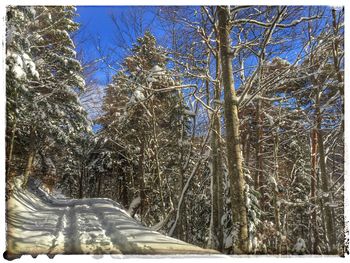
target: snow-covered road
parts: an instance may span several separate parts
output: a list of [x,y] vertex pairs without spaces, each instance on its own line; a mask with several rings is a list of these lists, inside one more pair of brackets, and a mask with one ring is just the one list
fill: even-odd
[[22,190],[16,186],[13,195],[7,203],[7,253],[13,256],[25,254],[47,254],[51,255],[60,254],[216,254],[216,251],[203,249],[161,234],[143,226],[129,215],[115,202],[111,200],[98,198],[94,199],[57,199],[50,196],[36,186],[34,182],[30,182],[28,190]]

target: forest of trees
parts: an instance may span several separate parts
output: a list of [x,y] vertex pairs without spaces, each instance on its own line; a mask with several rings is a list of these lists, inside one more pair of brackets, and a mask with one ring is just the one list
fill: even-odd
[[[106,51],[93,61],[89,61],[82,52],[79,25],[76,21],[76,8],[69,6],[8,6],[6,16],[6,180],[7,198],[11,195],[14,178],[23,178],[23,188],[30,177],[40,179],[47,188],[71,198],[103,197],[112,199],[124,206],[131,216],[157,231],[198,246],[212,248],[227,254],[345,254],[344,209],[344,9],[322,6],[254,6],[150,7],[156,22],[162,26],[162,31],[154,29],[154,24],[145,23],[141,7],[129,8],[123,17],[111,16],[116,28],[118,56]],[[97,86],[92,80],[94,71],[102,64],[113,73],[98,105],[88,102]],[[99,113],[89,117],[89,113],[97,108]]]

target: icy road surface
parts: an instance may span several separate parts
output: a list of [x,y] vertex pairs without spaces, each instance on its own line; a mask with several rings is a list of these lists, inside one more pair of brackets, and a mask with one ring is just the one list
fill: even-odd
[[27,254],[47,254],[51,255],[60,254],[215,254],[219,252],[200,248],[170,237],[165,236],[148,228],[143,226],[121,209],[119,205],[111,200],[98,198],[94,199],[57,199],[50,196],[36,186],[34,182],[30,181],[28,190],[22,190],[16,185],[13,196],[9,200],[7,204],[7,253],[12,256]]

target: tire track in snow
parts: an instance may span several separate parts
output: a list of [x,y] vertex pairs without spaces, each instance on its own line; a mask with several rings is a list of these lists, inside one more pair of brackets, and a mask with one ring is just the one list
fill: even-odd
[[79,238],[77,234],[77,224],[75,206],[73,203],[71,206],[67,207],[67,215],[66,213],[67,224],[64,230],[64,250],[65,254],[83,254],[80,244]]
[[137,254],[200,254],[217,253],[217,252],[203,249],[163,235],[143,226],[124,211],[119,204],[111,200],[99,198],[89,199],[57,199],[45,193],[34,185],[30,190],[24,190],[17,185],[13,196],[8,202],[9,211],[8,224],[11,230],[7,236],[8,240],[7,253],[13,256],[24,254],[47,254],[51,256],[58,254]]
[[67,209],[56,209],[58,210],[60,214],[56,225],[54,234],[55,238],[52,240],[52,244],[48,251],[48,254],[56,254],[63,250],[64,242],[64,235],[63,233],[64,229],[66,226]]
[[126,237],[122,235],[122,233],[116,229],[112,230],[109,226],[108,221],[106,221],[102,213],[97,213],[99,219],[102,223],[104,227],[106,235],[108,236],[115,246],[117,246],[121,254],[130,254],[132,250],[136,255],[136,247],[132,246],[128,241]]
[[79,238],[81,249],[85,254],[93,253],[94,254],[101,254],[99,253],[108,254],[120,254],[121,252],[116,245],[112,242],[111,238],[107,235],[105,229],[101,223],[95,209],[87,201],[82,204],[76,205],[77,230]]
[[[92,206],[106,234],[112,242],[114,245],[118,246],[119,250],[121,254],[137,254],[142,251],[140,251],[140,247],[133,243],[129,241],[127,236],[117,229],[116,224],[117,223],[112,221],[108,218],[106,209],[110,210],[112,206],[108,206],[95,204]],[[125,216],[122,212],[117,209],[113,209],[116,214],[120,212],[121,216]]]

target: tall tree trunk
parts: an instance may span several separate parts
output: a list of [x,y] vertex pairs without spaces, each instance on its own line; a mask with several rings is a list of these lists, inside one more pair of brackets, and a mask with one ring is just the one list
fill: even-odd
[[223,230],[221,224],[221,219],[223,215],[223,169],[221,152],[220,139],[220,120],[218,115],[214,112],[213,121],[213,126],[211,134],[211,143],[212,153],[211,151],[212,159],[212,183],[212,209],[211,224],[212,228],[211,230],[215,243],[210,246],[214,249],[222,250],[223,244]]
[[281,252],[281,228],[280,207],[280,203],[278,199],[278,171],[279,167],[278,162],[278,148],[279,142],[277,128],[274,137],[274,153],[273,151],[274,159],[274,177],[276,184],[273,191],[274,193],[273,201],[274,207],[274,213],[276,230],[278,234],[276,237],[276,245],[277,253],[280,254]]
[[[84,165],[82,162],[80,168],[79,186],[79,198],[82,199],[83,197],[83,187],[84,171]],[[98,196],[100,195],[101,179],[101,174],[100,176],[98,186]]]
[[221,223],[221,219],[223,215],[223,170],[221,144],[220,138],[221,134],[220,115],[220,106],[219,104],[221,92],[220,87],[220,79],[221,75],[220,66],[221,63],[220,58],[220,53],[219,46],[217,46],[216,63],[216,81],[214,91],[214,106],[213,104],[214,111],[212,115],[213,123],[211,134],[212,174],[212,200],[211,223],[211,229],[210,229],[212,238],[211,242],[210,247],[222,251],[223,247],[223,229]]
[[[177,191],[175,191],[175,202],[174,206],[177,207],[179,203],[181,194],[184,187],[185,175],[185,168],[184,166],[186,153],[185,152],[184,142],[185,128],[185,122],[184,113],[185,109],[183,104],[184,98],[181,90],[178,90],[179,103],[178,104],[181,114],[181,120],[180,133],[179,135],[181,143],[179,148],[180,152],[178,167],[179,171],[179,177],[177,183]],[[182,210],[182,206],[180,206],[181,211],[179,211],[178,225],[176,229],[176,233],[174,234],[179,240],[184,240],[184,236],[183,234],[185,226],[186,218],[184,214],[187,210]],[[172,35],[172,47],[174,51],[174,59],[177,60],[178,58],[178,50],[177,35],[177,31],[174,23],[171,31]],[[176,83],[180,83],[181,81],[178,75],[174,77]],[[178,66],[176,63],[175,68],[175,72],[180,71]]]
[[139,182],[140,200],[141,198],[140,207],[140,219],[142,223],[143,215],[143,211],[145,203],[145,191],[144,172],[144,165],[145,147],[145,141],[144,136],[142,136],[140,146],[140,151],[138,167],[139,171]]
[[[100,191],[101,187],[102,175],[100,172],[99,175],[97,183],[96,197],[100,197]],[[80,190],[79,192],[79,197],[80,195]]]
[[229,9],[226,7],[218,7],[219,28],[221,61],[222,75],[222,79],[224,87],[224,105],[226,129],[226,141],[228,165],[228,175],[230,179],[232,212],[233,218],[233,223],[239,223],[239,247],[241,251],[236,250],[239,253],[248,253],[248,227],[247,210],[245,206],[245,182],[242,164],[242,154],[240,142],[239,126],[238,111],[237,98],[234,86],[232,66],[232,60],[230,56],[230,40]]
[[152,123],[153,129],[154,155],[154,159],[156,167],[156,172],[158,179],[159,183],[158,187],[159,187],[160,198],[161,204],[160,206],[163,218],[164,219],[166,218],[165,205],[163,194],[163,179],[161,173],[159,160],[158,147],[158,136],[157,129],[156,118],[154,109],[154,105],[152,105]]
[[[251,139],[252,133],[251,128],[249,122],[246,127],[246,136],[245,136],[243,149],[244,161],[247,165],[248,166],[250,162],[251,147]],[[242,144],[243,146],[243,143]]]
[[[181,143],[180,144],[179,168],[179,174],[180,172],[179,179],[177,185],[178,188],[176,202],[175,207],[177,207],[179,202],[182,190],[184,186],[185,171],[184,168],[184,159],[185,155],[183,143],[184,143],[184,135],[185,125],[184,116],[182,113],[181,118],[180,139]],[[183,240],[183,214],[181,210],[180,212],[178,222],[178,227],[177,227],[175,235],[178,239]],[[178,91],[180,100],[179,107],[181,107],[182,111],[184,111],[182,102],[183,98],[182,93],[181,91]]]
[[316,97],[316,107],[317,129],[318,145],[319,161],[321,176],[321,186],[323,194],[322,199],[322,203],[321,201],[323,207],[322,211],[324,211],[325,223],[326,235],[328,242],[330,253],[333,254],[337,253],[337,248],[336,230],[333,224],[335,222],[332,214],[332,210],[329,205],[332,201],[331,194],[329,191],[329,180],[326,168],[326,159],[324,149],[324,143],[322,131],[321,126],[322,120],[322,116],[320,110],[320,93],[321,89],[318,85],[318,91]]
[[312,215],[311,216],[311,221],[312,233],[313,241],[311,245],[311,252],[314,254],[318,254],[317,249],[319,241],[318,233],[317,220],[317,198],[316,194],[317,184],[317,133],[316,129],[312,129],[311,134],[311,199],[314,206]]
[[122,177],[123,178],[122,181],[121,192],[123,203],[124,206],[128,205],[129,200],[128,199],[128,187],[129,183],[126,175],[126,172],[123,172]]
[[10,172],[11,172],[12,165],[13,153],[14,145],[16,130],[17,119],[15,115],[15,118],[13,126],[11,130],[11,136],[10,143],[8,147],[8,151],[6,161],[6,174],[8,178],[11,174]]
[[[7,149],[6,156],[6,182],[10,182],[12,178],[9,177],[11,177],[11,173],[13,156],[14,144],[16,135],[17,121],[17,114],[15,109],[14,112],[14,118],[12,127],[10,132],[11,134],[10,144],[8,145],[6,140],[6,151]],[[18,95],[16,91],[15,95],[14,100],[16,103]],[[7,116],[9,117],[9,109],[6,107]],[[6,124],[8,128],[9,122],[7,117]],[[17,106],[15,106],[15,108],[16,110]]]
[[258,99],[257,106],[256,117],[257,133],[256,152],[256,174],[254,182],[255,182],[255,188],[257,191],[261,191],[260,187],[261,183],[263,165],[262,158],[262,139],[263,135],[262,122],[262,113],[261,111],[262,103],[260,99]]
[[35,157],[35,152],[36,154],[35,147],[35,132],[33,128],[31,128],[30,137],[30,143],[28,155],[27,162],[23,177],[23,184],[22,186],[24,189],[27,185],[28,180],[31,174]]
[[10,144],[8,145],[6,140],[6,165],[6,200],[8,199],[11,194],[13,185],[13,179],[14,175],[12,172],[12,168],[13,152],[15,139],[16,131],[16,125],[17,119],[15,115],[15,118],[14,123],[10,132],[11,134]]

